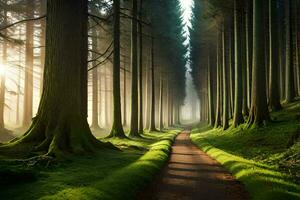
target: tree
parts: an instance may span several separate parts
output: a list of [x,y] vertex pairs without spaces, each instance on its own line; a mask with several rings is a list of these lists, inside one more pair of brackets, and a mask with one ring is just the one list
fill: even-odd
[[[26,23],[26,54],[25,69],[24,90],[24,96],[23,121],[23,125],[24,127],[28,127],[31,123],[32,118],[33,114],[32,114],[33,92],[33,61],[34,54],[33,56],[34,31],[34,22],[30,21]],[[28,18],[33,18],[34,16],[34,1],[30,0],[27,0],[27,2],[26,13]]]
[[249,115],[248,126],[253,125],[261,126],[264,122],[269,120],[269,114],[267,102],[266,87],[263,86],[266,82],[266,71],[264,57],[265,59],[265,51],[262,44],[264,44],[264,21],[262,20],[264,16],[264,2],[260,0],[253,0],[253,15],[254,13],[253,22],[253,60],[252,83],[252,101],[250,113]]
[[126,63],[126,59],[124,56],[124,63],[123,78],[123,126],[127,126],[127,74]]
[[241,9],[241,4],[240,0],[234,0],[234,34],[235,54],[235,96],[234,105],[233,122],[233,126],[236,127],[242,123],[244,122],[242,111],[242,99],[243,101],[242,93],[243,95],[242,89],[243,91],[242,85],[243,87],[242,80],[242,59],[241,38],[241,14],[240,7]]
[[137,46],[138,38],[138,34],[137,23],[138,25],[137,18],[138,18],[137,13],[137,0],[132,0],[132,12],[131,29],[132,27],[131,34],[131,62],[132,72],[131,93],[131,120],[130,127],[129,136],[134,137],[139,137],[138,122],[138,61],[138,44]]
[[221,100],[222,96],[221,95],[221,78],[222,70],[221,66],[222,66],[221,54],[220,49],[221,51],[221,37],[222,35],[220,29],[218,34],[217,49],[217,70],[216,75],[217,83],[216,100],[216,106],[215,123],[215,128],[218,128],[221,124],[221,105],[222,107]]
[[294,56],[293,37],[293,29],[292,18],[293,14],[292,7],[292,2],[291,0],[287,0],[285,5],[286,7],[286,80],[285,78],[286,82],[285,84],[286,88],[286,94],[285,99],[287,104],[294,100],[295,96],[295,92],[294,75]]
[[150,118],[149,131],[158,131],[156,130],[155,121],[155,84],[154,67],[154,39],[152,35],[151,44],[151,98],[150,107],[151,105],[150,114]]
[[228,105],[229,107],[228,100],[228,88],[227,81],[228,83],[227,72],[227,63],[226,46],[227,46],[226,41],[226,36],[225,23],[225,19],[222,24],[222,50],[223,54],[222,55],[222,68],[223,92],[223,115],[222,120],[223,120],[222,124],[223,126],[223,130],[225,130],[229,128],[229,112]]
[[279,56],[278,39],[279,41],[278,32],[278,20],[277,11],[278,13],[277,6],[277,0],[269,0],[269,35],[270,39],[269,43],[270,47],[270,60],[269,65],[270,69],[269,76],[270,76],[269,81],[269,107],[273,110],[277,111],[281,109],[279,89],[279,84],[278,80],[279,76],[278,74],[279,70]]
[[164,94],[163,86],[164,88],[163,82],[162,73],[160,76],[160,87],[159,102],[160,100],[159,105],[159,130],[162,131],[164,127],[163,122],[163,92]]
[[[5,70],[3,68],[2,70],[2,74],[0,74],[0,129],[1,131],[5,130],[4,117],[5,100],[6,84]],[[6,41],[4,41],[2,47],[2,66],[0,66],[1,67],[6,67],[7,63],[7,46],[8,46]],[[3,13],[4,19],[4,24],[7,24],[7,12],[8,11],[4,10],[4,15]],[[6,35],[6,31],[4,31],[5,36]]]
[[143,27],[142,20],[143,20],[142,16],[143,8],[143,0],[140,0],[139,19],[139,131],[138,131],[140,135],[143,134],[144,130],[142,129],[144,129],[143,108],[144,110],[143,105]]
[[[98,84],[98,70],[96,67],[92,72],[92,120],[91,127],[96,130],[100,128],[99,126],[99,122],[98,101],[98,91],[99,93]],[[98,46],[98,34],[96,29],[94,28],[92,31],[92,48],[93,52],[92,54],[93,64],[94,66],[97,65],[97,54],[94,52],[97,52]]]
[[37,114],[27,132],[21,137],[11,142],[0,147],[1,152],[11,151],[15,152],[32,151],[42,151],[47,153],[47,155],[61,158],[69,154],[79,154],[94,151],[99,148],[110,146],[99,141],[92,135],[87,122],[87,38],[87,1],[77,0],[66,0],[62,1],[48,0],[47,4],[46,41],[46,50],[43,92]]
[[117,137],[124,138],[126,137],[122,126],[121,111],[121,107],[120,86],[120,0],[114,0],[113,4],[114,20],[113,24],[114,24],[113,32],[114,46],[113,68],[113,123],[111,131],[109,137]]
[[214,110],[214,106],[213,102],[214,102],[213,98],[213,94],[212,77],[212,69],[211,56],[210,49],[209,47],[208,58],[208,67],[207,65],[208,73],[207,72],[208,80],[208,103],[209,109],[208,107],[209,115],[209,124],[212,126],[214,126],[215,121]]

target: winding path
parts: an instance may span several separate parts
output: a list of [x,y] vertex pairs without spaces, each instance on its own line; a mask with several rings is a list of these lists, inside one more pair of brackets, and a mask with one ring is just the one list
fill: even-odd
[[138,195],[137,200],[214,200],[248,200],[249,196],[244,187],[241,183],[234,179],[235,178],[218,163],[196,147],[191,141],[189,137],[190,131],[183,131],[176,139],[172,149],[171,157],[168,163],[162,171],[146,189]]

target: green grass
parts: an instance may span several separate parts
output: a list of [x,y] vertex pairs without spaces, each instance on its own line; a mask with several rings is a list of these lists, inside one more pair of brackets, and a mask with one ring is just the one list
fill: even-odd
[[0,178],[0,199],[23,199],[21,200],[32,199],[103,199],[105,200],[133,199],[137,193],[148,183],[152,180],[153,176],[157,173],[166,161],[168,157],[172,142],[179,131],[173,130],[165,133],[146,133],[143,139],[128,140],[110,139],[109,141],[120,147],[123,151],[115,151],[109,150],[101,151],[95,154],[84,157],[75,157],[68,161],[54,165],[47,169],[35,167],[35,168],[28,167],[17,164],[14,161],[0,160],[0,175],[6,175]]
[[274,121],[261,128],[256,128],[246,129],[244,125],[224,131],[220,129],[212,129],[206,126],[193,130],[191,137],[193,142],[203,150],[222,164],[239,180],[243,182],[250,193],[253,199],[258,200],[281,199],[283,200],[300,199],[299,172],[300,174],[300,143],[299,139],[300,127],[300,102],[296,102],[285,106],[282,111],[272,113],[271,116]]

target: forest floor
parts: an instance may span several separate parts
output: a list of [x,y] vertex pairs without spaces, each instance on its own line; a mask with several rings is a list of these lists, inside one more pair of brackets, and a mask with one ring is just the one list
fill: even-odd
[[215,200],[221,199],[224,200],[245,200],[249,199],[249,196],[243,185],[239,182],[226,170],[217,162],[211,158],[205,153],[196,147],[191,141],[189,136],[191,132],[187,131],[184,131],[177,137],[173,146],[171,156],[169,161],[162,171],[148,187],[138,195],[137,200],[194,200],[198,199]]
[[250,193],[252,199],[259,200],[280,199],[285,200],[300,199],[300,107],[300,102],[298,101],[285,105],[282,111],[270,113],[273,121],[260,128],[256,128],[246,129],[244,124],[237,128],[231,128],[225,131],[221,129],[213,129],[205,125],[193,130],[191,136],[192,141],[205,152],[222,164],[239,180],[243,182]]
[[46,168],[43,166],[32,166],[23,164],[14,160],[0,159],[0,199],[6,199],[13,200],[18,199],[22,200],[43,199],[100,199],[106,200],[133,199],[139,191],[153,179],[154,175],[158,173],[163,165],[168,159],[172,144],[175,138],[180,131],[178,130],[168,130],[163,133],[157,132],[145,133],[142,139],[109,139],[110,142],[122,149],[122,151],[110,150],[104,150],[91,155],[71,158],[67,161],[53,164]]

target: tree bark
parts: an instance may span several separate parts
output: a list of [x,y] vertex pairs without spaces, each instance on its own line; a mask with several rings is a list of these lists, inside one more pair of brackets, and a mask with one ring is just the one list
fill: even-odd
[[242,85],[243,87],[242,78],[242,56],[241,51],[242,53],[241,44],[241,13],[240,8],[241,10],[241,5],[240,0],[234,0],[234,30],[235,56],[235,95],[233,123],[233,127],[236,127],[244,122],[242,111],[243,90]]
[[279,84],[278,80],[279,76],[278,74],[279,68],[279,52],[278,39],[279,41],[278,32],[278,20],[277,11],[278,13],[277,6],[277,0],[269,0],[269,41],[270,57],[269,66],[270,70],[269,75],[269,106],[272,110],[277,111],[281,109],[279,89]]
[[246,20],[246,13],[245,15],[246,10],[242,7],[241,13],[242,11],[241,24],[241,47],[241,56],[242,62],[241,60],[242,74],[242,112],[244,116],[248,116],[249,112],[249,109],[247,101],[248,101],[247,82],[247,42],[246,29],[247,31]]
[[252,48],[253,44],[252,37],[252,19],[252,1],[247,1],[247,7],[245,23],[246,25],[246,64],[247,88],[247,105],[249,109],[251,105],[251,81],[252,61]]
[[[4,117],[5,99],[6,85],[5,69],[7,67],[7,46],[8,46],[6,41],[4,40],[2,43],[2,64],[0,67],[5,68],[3,69],[1,69],[2,73],[0,75],[0,129],[2,132],[5,128],[4,119]],[[4,13],[3,18],[4,16],[3,24],[6,25],[7,23],[7,12],[8,11],[4,10]],[[6,29],[3,33],[5,36],[7,33]]]
[[[98,101],[98,78],[98,68],[94,68],[92,72],[92,120],[91,127],[96,130],[100,128],[99,125]],[[93,52],[97,52],[98,46],[98,34],[96,29],[94,28],[93,27],[92,34],[92,48]],[[95,60],[97,59],[97,54],[95,53],[92,54],[92,59]],[[97,63],[97,61],[95,61],[94,60],[93,65],[94,67]]]
[[150,118],[149,131],[158,131],[156,130],[155,121],[155,84],[154,67],[155,65],[154,60],[154,39],[152,36],[151,43],[151,103]]
[[221,125],[221,90],[221,78],[220,80],[221,72],[221,62],[222,64],[221,57],[221,51],[220,53],[221,45],[221,39],[222,35],[219,30],[218,36],[217,47],[217,72],[216,74],[217,82],[216,105],[215,123],[214,127],[217,128]]
[[[40,95],[42,95],[43,87],[43,76],[45,61],[45,43],[46,23],[46,19],[42,19],[41,23],[41,27],[40,44],[41,47],[40,52]],[[46,11],[46,0],[42,0],[41,2],[40,9],[40,16],[42,16]]]
[[122,126],[121,111],[121,105],[120,84],[120,0],[114,0],[113,4],[114,18],[113,39],[114,37],[114,47],[113,68],[113,123],[111,131],[109,137],[115,137],[124,138],[126,137]]
[[[33,50],[34,36],[34,22],[29,20],[26,24],[26,37],[25,52],[26,56],[25,63],[25,68],[24,89],[24,98],[23,119],[23,127],[28,127],[31,123],[32,118],[33,114],[32,115],[33,94],[33,64],[34,58],[33,60],[34,54]],[[33,18],[34,16],[34,1],[28,0],[27,1],[27,7],[26,11],[28,19],[29,18]]]
[[228,88],[227,81],[228,83],[227,72],[227,65],[226,44],[226,37],[225,26],[225,22],[223,22],[222,29],[222,67],[223,85],[223,115],[222,119],[223,123],[222,122],[223,128],[223,130],[225,130],[229,128],[229,116],[228,111],[229,113],[228,104]]
[[[144,130],[144,126],[143,109],[143,87],[143,26],[141,21],[139,21],[139,131],[138,131],[140,135],[143,134]],[[139,19],[139,20],[143,20],[142,18],[143,0],[140,0]]]
[[207,70],[208,84],[207,82],[208,88],[208,102],[209,120],[208,119],[209,123],[210,126],[214,126],[215,122],[214,104],[213,96],[213,92],[212,75],[212,71],[211,54],[210,50],[209,48],[208,59]]
[[126,63],[126,59],[124,56],[124,63],[123,78],[123,94],[124,92],[123,97],[123,126],[127,127],[127,74]]
[[162,131],[164,127],[163,122],[163,89],[164,85],[163,84],[163,79],[161,74],[160,76],[160,95],[159,100],[160,98],[159,107],[159,130]]
[[285,99],[286,103],[289,103],[293,101],[295,97],[295,92],[294,73],[294,55],[293,40],[293,36],[292,13],[292,9],[291,0],[286,0],[286,5],[285,3],[286,9],[286,84],[285,82],[286,90],[286,95]]
[[137,26],[138,24],[136,18],[137,20],[137,0],[132,0],[132,17],[133,17],[131,21],[131,66],[132,68],[131,73],[132,77],[131,88],[131,118],[129,136],[134,137],[140,137],[139,133],[138,124],[139,126],[138,119],[138,113],[139,115],[138,108],[138,50],[137,52],[138,47],[137,43],[138,39],[138,33]]
[[248,126],[254,125],[261,126],[264,122],[269,120],[269,114],[267,102],[266,87],[264,87],[266,79],[265,56],[265,51],[263,47],[265,47],[264,42],[264,21],[262,20],[264,17],[264,2],[260,0],[253,0],[253,11],[254,15],[253,20],[254,25],[253,36],[253,56],[252,87],[252,101],[250,113],[248,122]]

